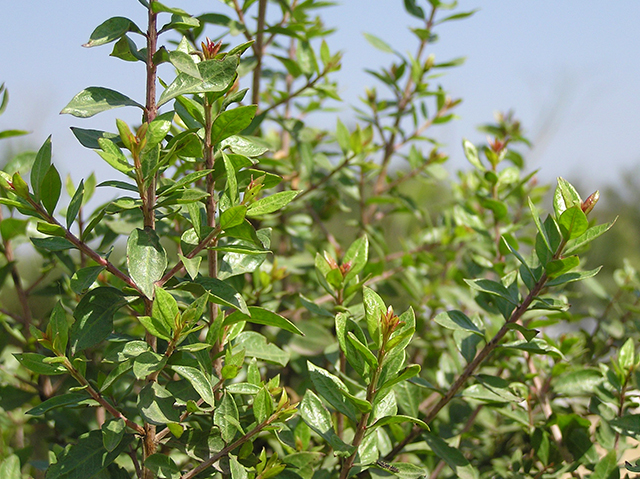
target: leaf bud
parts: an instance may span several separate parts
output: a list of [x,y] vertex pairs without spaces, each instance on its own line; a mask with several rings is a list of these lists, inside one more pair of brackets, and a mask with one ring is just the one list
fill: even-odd
[[586,214],[590,213],[592,211],[599,199],[599,190],[598,190],[593,193],[585,200],[582,202],[581,207],[582,211]]
[[221,39],[218,43],[213,42],[206,36],[206,41],[201,43],[202,51],[205,60],[213,59],[218,53],[220,49],[222,44]]

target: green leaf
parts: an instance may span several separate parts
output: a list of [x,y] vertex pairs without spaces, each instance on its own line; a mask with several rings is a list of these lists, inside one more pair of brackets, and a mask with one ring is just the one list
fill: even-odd
[[52,342],[54,352],[64,355],[66,351],[66,347],[68,342],[69,330],[69,325],[66,317],[66,313],[60,301],[58,301],[55,305],[53,309],[49,320],[49,324],[47,329],[47,333]]
[[501,347],[520,350],[528,352],[532,354],[537,354],[548,355],[555,358],[564,358],[563,354],[558,349],[541,339],[534,338],[530,341],[523,340],[519,340],[509,343],[503,344]]
[[112,418],[103,424],[101,428],[104,448],[109,452],[112,452],[120,443],[124,435],[126,426],[125,421],[121,418]]
[[262,139],[255,137],[249,137],[233,135],[222,141],[221,146],[222,149],[229,147],[233,153],[246,156],[250,158],[258,157],[270,149],[268,146]]
[[188,258],[182,254],[178,254],[178,255],[191,279],[195,279],[199,273],[199,269],[202,258],[201,256],[197,256],[193,258]]
[[416,418],[410,416],[402,415],[394,415],[392,416],[387,416],[379,419],[372,424],[367,427],[367,432],[371,431],[379,427],[392,424],[398,424],[408,422],[410,422],[417,425],[421,428],[425,430],[430,430],[429,426],[424,422]]
[[289,360],[289,353],[284,351],[275,345],[267,342],[267,339],[262,335],[256,332],[250,331],[239,333],[235,341],[235,348],[244,348],[247,357],[254,357],[269,362],[277,364],[283,367],[286,366]]
[[366,40],[375,48],[383,52],[388,53],[394,53],[394,51],[389,44],[384,41],[378,37],[374,35],[365,32],[363,34]]
[[113,317],[117,310],[127,303],[122,292],[114,288],[108,287],[100,287],[92,290],[83,297],[73,313],[75,319],[70,332],[70,341],[72,354],[93,346],[106,339],[113,329]]
[[553,204],[556,218],[559,218],[565,210],[575,207],[580,208],[582,201],[579,194],[571,184],[561,177],[557,178],[557,186],[554,192]]
[[10,218],[4,218],[0,223],[0,234],[3,240],[8,241],[18,236],[26,234],[26,229],[29,222],[25,220],[14,218],[8,217]]
[[581,370],[572,371],[555,378],[552,383],[554,391],[559,394],[565,395],[571,397],[578,395],[593,395],[596,388],[604,379],[602,374],[599,370],[593,369],[579,369]]
[[215,59],[203,61],[198,64],[198,69],[202,80],[186,73],[180,72],[172,83],[167,87],[161,95],[158,101],[159,106],[181,95],[193,93],[218,92],[226,90],[236,79],[236,71],[239,61],[239,57],[234,55],[227,55],[224,59],[220,60]]
[[237,205],[227,209],[221,214],[220,219],[220,227],[224,230],[237,226],[243,223],[247,212],[247,207],[244,205]]
[[583,234],[575,238],[568,241],[564,252],[568,255],[571,254],[592,241],[610,229],[615,223],[617,218],[611,222],[605,224],[597,225],[587,229]]
[[518,306],[518,298],[513,296],[513,294],[504,286],[500,283],[491,280],[481,279],[469,280],[465,279],[464,281],[473,289],[478,291],[485,292],[492,295],[500,297],[515,306]]
[[196,78],[202,80],[200,72],[194,60],[193,56],[178,50],[174,50],[169,52],[169,57],[170,61],[177,70],[188,75]]
[[143,379],[155,372],[162,370],[166,363],[167,359],[164,355],[160,355],[151,351],[145,351],[134,357],[133,368],[134,376],[138,379]]
[[67,373],[67,369],[61,364],[48,363],[47,360],[52,358],[36,353],[17,353],[12,356],[14,356],[22,366],[38,374],[49,375],[57,375]]
[[250,314],[244,299],[233,287],[221,280],[215,278],[201,277],[194,283],[200,286],[211,295],[210,300],[215,303],[237,309],[245,314]]
[[171,294],[160,287],[156,286],[155,289],[155,300],[153,304],[152,313],[153,318],[162,322],[166,330],[171,331],[176,328],[176,319],[180,314],[177,302]]
[[344,457],[351,455],[355,448],[343,442],[334,431],[330,413],[327,410],[320,399],[311,390],[307,390],[300,404],[299,409],[300,415],[305,423],[315,432],[328,442],[337,456]]
[[289,203],[298,195],[299,191],[282,191],[261,199],[251,204],[248,208],[247,213],[247,217],[255,217],[275,212],[281,209]]
[[20,459],[16,454],[12,454],[5,457],[0,463],[0,477],[7,479],[22,479],[21,469],[20,464]]
[[342,260],[343,265],[349,264],[350,268],[346,273],[344,279],[346,283],[357,275],[367,265],[368,257],[369,244],[367,236],[365,235],[352,243],[345,254]]
[[172,369],[190,383],[204,401],[211,406],[215,406],[215,400],[213,390],[213,386],[209,377],[198,369],[189,366],[173,365]]
[[62,407],[68,408],[84,406],[91,404],[97,405],[98,403],[92,399],[85,393],[74,392],[52,397],[44,401],[35,407],[27,411],[25,413],[34,416],[40,416],[45,414],[47,412]]
[[315,387],[315,391],[340,413],[345,415],[355,423],[357,422],[357,412],[351,402],[350,403],[342,392],[343,391],[349,392],[344,383],[338,378],[324,369],[316,366],[308,360],[307,365],[310,377]]
[[363,290],[363,294],[365,313],[365,317],[369,333],[377,348],[380,348],[382,340],[380,326],[382,315],[386,313],[387,309],[381,297],[371,289],[366,287]]
[[175,399],[169,391],[156,382],[150,382],[141,390],[138,396],[138,409],[145,420],[156,425],[163,425],[172,422],[179,422],[180,414],[178,409],[174,408]]
[[620,349],[618,353],[618,364],[620,368],[627,374],[630,372],[631,368],[635,366],[635,342],[633,338],[628,338]]
[[476,168],[481,171],[485,171],[485,167],[482,164],[479,158],[477,148],[468,140],[463,138],[463,148],[465,156],[470,163]]
[[257,109],[257,105],[246,105],[222,112],[215,120],[211,132],[211,139],[212,145],[218,145],[223,140],[233,135],[237,135],[248,127],[255,116]]
[[570,271],[576,267],[580,265],[580,259],[576,256],[569,256],[567,257],[550,261],[546,264],[545,269],[546,273],[549,278],[554,278]]
[[109,452],[105,450],[102,438],[102,431],[95,430],[80,436],[75,444],[67,445],[63,452],[58,455],[57,461],[48,468],[45,477],[47,479],[84,479],[96,476],[106,469],[129,445],[133,439],[133,435],[128,435],[123,438],[115,449]]
[[262,387],[256,395],[254,399],[253,410],[254,416],[257,422],[261,423],[265,421],[272,415],[274,410],[272,397],[271,396],[266,388],[267,387]]
[[360,341],[352,331],[347,332],[347,339],[348,341],[368,364],[372,369],[378,368],[378,359],[368,347]]
[[54,165],[51,165],[43,180],[40,193],[43,205],[49,214],[53,215],[61,194],[62,184],[60,176]]
[[418,375],[421,369],[420,365],[412,364],[403,369],[402,371],[393,378],[385,382],[378,390],[376,394],[378,396],[382,395],[386,391],[391,388],[395,385],[401,382],[412,378],[413,377]]
[[221,436],[224,441],[228,443],[232,441],[239,430],[237,426],[239,417],[237,406],[232,396],[225,392],[224,396],[217,406],[214,415],[213,421],[220,429]]
[[99,130],[88,129],[84,129],[76,127],[71,127],[72,132],[82,146],[87,148],[96,150],[100,148],[99,139],[103,138],[111,140],[117,144],[121,144],[120,137],[116,134]]
[[453,311],[442,312],[435,316],[434,321],[438,324],[448,329],[467,331],[484,338],[484,334],[473,322],[473,321],[460,311],[452,310]]
[[589,479],[612,479],[621,477],[618,465],[618,457],[616,451],[613,450],[609,452],[602,458],[596,464],[593,474],[591,474]]
[[239,193],[238,190],[237,179],[235,169],[228,155],[224,152],[222,152],[222,158],[224,166],[226,173],[226,191],[232,207],[237,205]]
[[95,115],[101,112],[116,108],[127,106],[135,106],[144,110],[143,106],[126,96],[116,91],[101,87],[88,87],[77,94],[67,105],[61,112],[61,114],[70,114],[76,117],[87,118]]
[[588,228],[588,220],[585,214],[579,206],[568,208],[560,215],[558,222],[563,237],[566,241],[577,238],[586,232]]
[[166,341],[171,341],[173,336],[171,330],[167,329],[164,323],[160,320],[156,318],[147,316],[138,316],[138,319],[148,332],[154,336],[158,338],[163,339]]
[[[172,479],[180,479],[180,469],[171,457],[163,453],[155,453],[148,457],[144,462],[144,466],[155,474],[153,477],[158,477]],[[169,427],[174,426],[174,424],[170,422]],[[153,2],[154,5],[159,2]]]
[[408,13],[417,18],[424,19],[425,17],[423,9],[416,4],[416,0],[404,0],[404,6]]
[[479,479],[479,473],[469,462],[459,450],[450,446],[441,438],[431,433],[424,433],[423,436],[429,446],[436,455],[446,462],[448,466],[452,469],[456,476],[462,479]]
[[41,197],[40,194],[41,188],[45,178],[51,166],[51,153],[52,147],[51,136],[49,136],[39,150],[37,154],[30,173],[30,180],[36,200],[39,201]]
[[129,19],[124,17],[112,17],[101,24],[94,30],[90,36],[90,41],[82,46],[87,48],[106,44],[112,42],[120,38],[128,32],[142,33],[135,23]]
[[276,313],[260,307],[251,306],[247,308],[250,314],[246,314],[240,311],[236,311],[225,318],[223,325],[228,326],[243,321],[264,325],[273,326],[298,335],[303,336],[305,335],[288,319]]
[[70,229],[78,214],[81,207],[83,203],[84,193],[84,179],[82,179],[75,192],[68,207],[66,215],[66,219],[67,229]]
[[154,295],[154,283],[161,278],[167,266],[167,255],[159,240],[157,233],[151,228],[140,229],[136,227],[129,236],[127,243],[127,263],[129,274],[134,282],[148,299],[153,299]]
[[[166,196],[173,192],[191,184],[213,172],[213,169],[206,169],[202,170],[196,171],[183,176],[177,181],[170,186],[165,188],[160,188],[158,192],[159,197]],[[137,187],[136,189],[132,191],[137,191]]]
[[30,240],[36,247],[45,250],[54,252],[67,250],[75,247],[71,242],[64,238],[59,237],[37,238],[31,237]]
[[[369,375],[369,366],[362,353],[348,338],[351,334],[362,344],[363,348],[367,349],[364,345],[367,341],[363,332],[360,328],[346,313],[340,312],[335,317],[335,322],[336,334],[340,348],[344,353],[349,363],[362,378],[367,378]],[[378,362],[374,355],[374,364]]]
[[580,272],[571,272],[563,274],[547,282],[545,286],[557,286],[571,282],[578,281],[593,277],[600,271],[601,267],[592,270]]
[[79,295],[84,294],[86,290],[92,286],[100,274],[105,268],[104,266],[95,266],[83,268],[75,272],[71,278],[70,285],[74,292]]
[[298,48],[296,52],[297,53],[298,65],[302,71],[307,77],[311,77],[315,73],[319,72],[317,61],[313,49],[308,41],[303,40],[299,42]]

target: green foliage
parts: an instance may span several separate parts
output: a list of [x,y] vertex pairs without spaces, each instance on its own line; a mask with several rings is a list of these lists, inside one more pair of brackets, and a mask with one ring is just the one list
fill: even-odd
[[[143,110],[139,125],[117,120],[111,132],[73,128],[76,138],[112,166],[114,176],[99,183],[126,194],[95,208],[91,201],[97,181],[89,171],[78,185],[65,181],[68,202],[62,199],[62,179],[51,158],[51,137],[36,154],[18,155],[0,173],[0,288],[12,300],[0,307],[0,322],[7,334],[0,337],[0,478],[179,478],[230,477],[234,479],[386,477],[567,477],[614,478],[626,473],[619,460],[640,434],[637,410],[638,273],[629,264],[613,275],[618,291],[611,293],[594,278],[599,268],[585,267],[583,255],[589,244],[614,225],[593,220],[598,193],[583,199],[571,183],[559,177],[550,208],[543,202],[546,191],[526,169],[520,147],[528,145],[519,123],[509,113],[481,129],[491,136],[487,145],[461,144],[471,167],[449,179],[442,165],[448,156],[430,131],[453,120],[457,104],[440,83],[443,73],[463,62],[459,59],[438,62],[429,51],[441,23],[473,15],[437,1],[403,1],[414,25],[415,55],[400,53],[391,40],[366,33],[370,45],[394,56],[391,65],[368,70],[377,86],[366,90],[354,123],[337,120],[334,131],[309,120],[315,113],[331,111],[341,100],[331,74],[340,68],[341,53],[330,50],[324,39],[330,33],[317,14],[328,2],[223,1],[225,11],[196,16],[153,0],[139,2],[148,10],[149,24],[142,29],[126,17],[112,17],[95,29],[85,47],[113,44],[112,57],[146,64],[146,101],[137,101],[105,87],[90,87],[77,94],[62,111],[82,119],[113,108],[134,106]],[[14,249],[22,243],[39,262],[36,275],[27,275]],[[176,75],[165,83],[156,78],[158,64],[173,65]],[[216,25],[217,44],[202,35],[207,25]],[[9,97],[1,85],[1,114]],[[0,139],[21,132],[0,131]],[[236,46],[239,33],[248,41]]]

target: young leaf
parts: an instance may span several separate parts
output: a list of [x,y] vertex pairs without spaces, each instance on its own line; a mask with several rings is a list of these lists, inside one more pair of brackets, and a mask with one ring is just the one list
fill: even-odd
[[204,373],[198,369],[189,366],[175,365],[170,367],[190,383],[198,393],[203,400],[209,405],[214,406],[215,402],[213,391],[213,386],[209,377]]
[[170,331],[176,328],[176,318],[180,316],[177,302],[171,294],[160,287],[156,286],[155,289],[155,300],[153,304],[152,317],[163,323],[165,330]]
[[567,208],[560,216],[558,222],[562,235],[565,240],[566,241],[577,238],[584,234],[588,228],[588,220],[585,214],[578,205],[575,207]]
[[383,301],[378,294],[369,288],[365,287],[363,290],[365,313],[365,317],[369,333],[377,348],[381,347],[382,338],[380,328],[380,324],[382,316],[387,310]]
[[366,235],[353,242],[345,254],[342,261],[343,265],[349,264],[350,266],[346,271],[343,281],[347,282],[356,276],[359,272],[363,270],[367,263],[368,259],[368,255],[369,243]]

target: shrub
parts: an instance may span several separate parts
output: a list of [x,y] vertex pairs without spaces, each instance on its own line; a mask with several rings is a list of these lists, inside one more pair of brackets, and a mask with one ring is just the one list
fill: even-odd
[[[487,145],[461,144],[472,168],[449,180],[442,164],[448,157],[431,133],[437,125],[451,121],[457,104],[438,83],[441,74],[461,61],[437,62],[429,50],[439,24],[470,16],[436,0],[403,2],[415,23],[415,54],[401,54],[380,38],[366,35],[375,48],[395,53],[395,63],[371,72],[380,87],[366,90],[352,127],[337,119],[333,129],[311,125],[307,119],[341,101],[331,74],[340,68],[341,54],[330,50],[323,38],[331,32],[315,14],[326,2],[225,1],[233,17],[217,12],[195,16],[152,0],[141,2],[149,13],[146,29],[123,17],[110,18],[92,32],[87,47],[113,44],[112,56],[146,65],[146,100],[136,101],[106,87],[90,87],[77,94],[61,112],[84,118],[117,107],[140,108],[143,120],[133,128],[119,119],[111,132],[74,128],[74,136],[114,168],[113,179],[64,182],[71,201],[61,206],[63,181],[51,158],[51,137],[35,155],[19,155],[0,171],[3,256],[0,279],[6,291],[0,317],[6,333],[0,341],[1,405],[0,477],[94,478],[310,478],[459,476],[464,477],[617,477],[628,437],[638,438],[636,328],[638,276],[630,267],[615,274],[621,289],[610,295],[593,279],[599,269],[583,269],[578,254],[613,225],[590,221],[598,193],[583,199],[569,182],[559,178],[550,215],[540,213],[546,187],[536,184],[535,172],[527,173],[519,148],[528,145],[519,123],[508,113],[482,129],[491,137]],[[13,251],[20,242],[29,242],[40,259],[37,273],[29,275]],[[96,187],[118,188],[121,196],[87,212]],[[175,77],[165,84],[157,78],[157,66],[169,62],[175,67]],[[203,39],[204,27],[214,25],[218,40]],[[166,32],[179,40],[159,44]],[[248,41],[237,45],[237,32]]]

